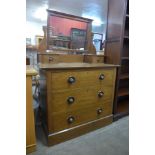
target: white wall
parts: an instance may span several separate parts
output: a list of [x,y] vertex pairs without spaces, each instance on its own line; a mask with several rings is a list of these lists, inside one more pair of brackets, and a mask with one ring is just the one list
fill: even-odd
[[44,34],[42,29],[43,23],[38,23],[40,22],[36,23],[38,22],[27,21],[26,24],[26,38],[31,38],[31,44],[34,45],[36,44],[35,36],[38,35],[39,35],[43,36]]

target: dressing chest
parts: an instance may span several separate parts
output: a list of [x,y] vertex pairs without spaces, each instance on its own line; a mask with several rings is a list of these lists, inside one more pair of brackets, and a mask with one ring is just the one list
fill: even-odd
[[67,140],[81,135],[104,126],[112,123],[112,119],[113,117],[112,113],[115,82],[116,72],[116,65],[111,65],[100,63],[59,63],[55,64],[40,64],[39,68],[40,76],[40,89],[39,87],[40,95],[40,99],[42,115],[43,124],[47,137],[48,141],[48,145],[53,145]]

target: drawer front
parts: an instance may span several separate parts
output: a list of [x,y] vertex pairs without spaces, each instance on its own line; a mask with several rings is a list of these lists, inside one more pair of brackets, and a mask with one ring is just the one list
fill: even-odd
[[86,61],[84,62],[95,63],[103,63],[104,61],[104,56],[96,56],[92,55],[94,56],[89,55],[85,55],[84,60]]
[[58,63],[59,61],[59,55],[53,55],[55,54],[51,55],[39,55],[39,62],[42,63]]
[[[113,87],[108,86],[110,87],[105,87],[101,89],[92,87],[87,89],[78,89],[73,91],[57,92],[48,92],[48,106],[51,114],[52,113],[56,113],[61,112],[72,111],[80,109],[86,108],[89,106],[94,106],[103,105],[106,107],[112,107],[113,93]],[[103,95],[102,93],[103,91]]]
[[51,114],[49,120],[49,133],[54,132],[56,132],[73,127],[91,121],[98,119],[102,117],[108,116],[108,115],[112,114],[112,110],[109,106],[109,108],[105,108],[102,106],[95,106],[93,107],[87,108],[76,111],[69,112],[56,114],[54,115]]
[[91,86],[96,86],[100,88],[104,87],[105,86],[113,86],[114,84],[113,80],[114,78],[114,69],[109,69],[105,70],[99,70],[83,71],[61,72],[53,73],[49,73],[51,74],[50,76],[48,89],[51,90],[55,91],[64,90],[72,89],[85,88]]
[[52,63],[65,62],[69,63],[74,62],[83,62],[84,56],[82,55],[75,55],[61,54],[49,54],[45,55],[38,55],[39,59],[39,62],[42,63]]

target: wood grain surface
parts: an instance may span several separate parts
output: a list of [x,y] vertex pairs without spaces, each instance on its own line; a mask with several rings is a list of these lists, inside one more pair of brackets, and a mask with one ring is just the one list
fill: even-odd
[[101,63],[57,63],[55,64],[39,64],[39,68],[41,69],[52,70],[56,69],[56,70],[71,69],[83,69],[92,68],[90,69],[94,68],[96,69],[99,68],[110,68],[119,67],[120,65],[107,64]]
[[26,152],[29,153],[32,151],[34,151],[36,146],[35,130],[34,119],[34,115],[32,101],[32,79],[31,79],[32,77],[31,76],[27,76],[26,79]]
[[[42,98],[41,103],[42,110],[44,114],[43,113],[45,119],[44,124],[47,128],[48,144],[51,145],[58,143],[58,142],[67,140],[69,138],[75,137],[83,133],[88,132],[101,126],[107,124],[111,122],[113,105],[114,89],[115,85],[116,69],[116,65],[105,65],[98,63],[99,64],[94,64],[74,63],[69,64],[65,63],[67,69],[63,70],[62,63],[60,64],[47,65],[45,69],[40,67],[41,83],[40,90]],[[75,98],[73,103],[69,103],[68,100],[69,97]],[[74,83],[69,83],[68,79],[72,77],[73,79]],[[58,134],[56,137],[55,134],[59,132],[63,133],[65,134]],[[74,68],[70,68],[71,64],[74,64]],[[72,128],[76,128],[74,132],[70,130]],[[98,121],[103,118],[106,117],[106,119],[102,119],[105,121]],[[95,121],[94,126],[90,126],[94,123],[89,123]],[[102,74],[104,78],[99,78]],[[64,138],[60,138],[60,135],[64,136]],[[83,131],[79,132],[80,127]],[[79,133],[75,133],[76,129]],[[51,142],[52,139],[56,141]],[[100,92],[101,96],[98,96]],[[88,126],[91,128],[88,130]],[[83,125],[88,123],[88,125]],[[64,132],[68,130],[69,132]],[[71,131],[71,136],[69,136]],[[89,66],[87,67],[83,66]]]
[[[91,70],[79,71],[81,70],[75,71],[57,72],[47,72],[48,76],[47,80],[48,90],[57,91],[67,90],[71,90],[79,88],[86,88],[90,86],[94,86],[100,88],[100,89],[104,87],[105,86],[111,86],[113,85],[113,81],[112,81],[114,77],[114,69],[100,69],[98,70]],[[75,79],[75,83],[72,84],[68,83],[68,79],[71,77],[74,77]],[[104,79],[102,80],[99,79],[99,78],[102,73],[104,75]]]
[[98,129],[107,125],[111,123],[112,123],[113,117],[114,116],[110,115],[109,116],[99,119],[85,123],[81,125],[58,132],[54,133],[48,135],[48,144],[49,146],[57,144],[61,142],[63,142],[70,139],[77,137],[94,130]]
[[32,76],[37,75],[37,71],[30,66],[27,66],[26,71],[26,152],[28,153],[32,152],[36,150],[36,142],[35,131],[34,116],[33,105],[32,101],[33,103],[32,94]]

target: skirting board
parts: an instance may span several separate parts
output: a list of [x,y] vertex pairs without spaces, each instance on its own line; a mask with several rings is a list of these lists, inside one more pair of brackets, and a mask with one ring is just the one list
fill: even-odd
[[36,151],[36,144],[32,144],[34,145],[30,145],[26,146],[26,154]]
[[103,117],[105,118],[98,119],[94,121],[89,122],[75,127],[61,131],[56,133],[50,134],[48,136],[48,146],[50,146],[66,141],[71,139],[82,135],[97,129],[105,126],[112,123],[113,119],[113,115],[109,115],[111,116]]

